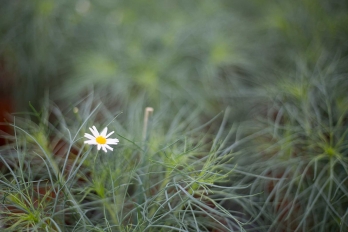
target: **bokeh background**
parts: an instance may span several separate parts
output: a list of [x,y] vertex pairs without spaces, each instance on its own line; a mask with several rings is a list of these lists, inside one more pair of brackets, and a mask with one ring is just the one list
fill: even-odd
[[[348,162],[347,130],[348,116],[348,2],[344,0],[252,0],[248,1],[226,0],[164,0],[160,1],[148,0],[34,0],[30,1],[0,0],[0,118],[2,134],[11,134],[11,129],[2,123],[12,120],[8,113],[22,113],[47,107],[46,101],[58,106],[68,116],[82,102],[92,99],[95,104],[101,102],[109,112],[123,112],[122,117],[130,117],[135,111],[142,112],[145,106],[152,106],[163,123],[169,127],[174,119],[179,121],[190,118],[198,127],[228,109],[225,122],[227,126],[238,128],[229,143],[244,137],[248,141],[236,149],[240,155],[235,157],[234,162],[238,164],[238,175],[231,178],[230,184],[250,185],[249,190],[240,194],[250,195],[264,193],[252,199],[249,206],[239,209],[256,218],[253,222],[261,230],[282,231],[285,227],[292,231],[311,228],[315,231],[343,231],[347,228],[348,186],[347,178]],[[219,134],[220,124],[212,124],[209,133]],[[273,178],[282,178],[287,181],[269,181]],[[275,205],[275,199],[284,199]],[[191,110],[198,113],[187,115]]]
[[[247,108],[254,108],[250,99],[256,100],[270,88],[292,92],[301,81],[295,80],[305,72],[321,69],[331,65],[337,65],[347,56],[347,2],[342,0],[326,1],[307,0],[290,2],[270,0],[252,1],[131,1],[92,1],[86,0],[70,1],[37,0],[29,2],[11,1],[1,1],[1,41],[0,45],[1,65],[1,94],[12,99],[15,111],[28,109],[28,101],[38,107],[46,93],[52,100],[72,103],[93,90],[104,100],[113,104],[125,104],[143,95],[149,105],[157,106],[170,102],[178,107],[185,104],[202,106],[213,115],[229,106]],[[333,68],[332,72],[345,72],[341,64],[342,69]],[[286,84],[294,85],[292,91]]]

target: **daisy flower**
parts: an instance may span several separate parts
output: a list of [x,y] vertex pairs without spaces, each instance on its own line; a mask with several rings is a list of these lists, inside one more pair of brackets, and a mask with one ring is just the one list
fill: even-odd
[[99,150],[102,148],[104,152],[107,152],[107,149],[113,151],[113,148],[108,145],[117,145],[119,141],[119,140],[115,138],[116,139],[109,138],[109,139],[107,138],[115,132],[113,131],[108,134],[107,133],[107,128],[106,126],[100,134],[94,125],[92,128],[89,128],[93,135],[86,133],[85,133],[84,137],[90,140],[85,141],[83,142],[92,145],[97,145],[97,149]]

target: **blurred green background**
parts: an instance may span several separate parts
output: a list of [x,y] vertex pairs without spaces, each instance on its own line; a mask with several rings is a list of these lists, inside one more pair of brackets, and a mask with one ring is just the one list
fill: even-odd
[[[298,218],[287,217],[282,226],[299,231],[318,224],[323,231],[344,231],[347,225],[347,201],[348,148],[347,144],[348,102],[347,92],[348,88],[348,2],[344,0],[252,0],[248,1],[218,0],[166,0],[160,1],[146,0],[94,0],[40,0],[24,1],[2,0],[0,4],[0,100],[2,109],[14,112],[30,110],[29,103],[39,109],[48,98],[66,112],[90,97],[97,103],[102,101],[110,112],[124,111],[125,115],[135,112],[131,108],[153,106],[156,113],[165,115],[164,120],[169,126],[175,115],[179,115],[182,108],[185,112],[196,110],[201,112],[194,117],[198,124],[206,122],[227,108],[231,109],[227,119],[227,126],[237,125],[238,130],[230,142],[244,136],[249,141],[237,149],[242,154],[235,159],[241,176],[236,180],[231,178],[231,184],[251,184],[250,194],[266,193],[250,204],[247,213],[259,219],[255,224],[283,228],[275,223],[283,220],[276,205],[270,206],[274,195],[289,202],[300,202],[302,208],[294,210],[294,203],[289,207],[284,203],[286,215],[299,214]],[[285,178],[286,182],[269,184],[265,177]],[[317,170],[329,170],[317,179]],[[217,133],[219,126],[212,125],[211,133]],[[310,218],[305,223],[303,218]]]
[[72,1],[37,0],[21,2],[3,0],[0,9],[0,57],[4,74],[0,79],[12,79],[2,83],[2,91],[7,90],[14,99],[17,110],[28,109],[28,100],[38,107],[47,92],[52,100],[72,103],[94,90],[102,100],[115,104],[126,104],[140,96],[145,98],[147,103],[154,106],[171,103],[179,107],[183,104],[202,106],[213,115],[231,105],[235,107],[253,107],[250,98],[259,98],[266,86],[274,86],[278,89],[278,82],[288,78],[299,69],[316,67],[320,63],[327,63],[347,56],[347,2],[342,0],[326,1],[305,0],[285,1],[266,0],[254,1],[229,1],[225,0],[211,1],[118,1],[111,0],[95,1],[84,0]]

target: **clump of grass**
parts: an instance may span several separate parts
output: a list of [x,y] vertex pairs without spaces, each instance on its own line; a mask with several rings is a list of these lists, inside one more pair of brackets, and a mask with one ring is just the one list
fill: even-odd
[[[123,119],[104,109],[101,105],[94,110],[87,101],[77,106],[71,115],[75,115],[75,119],[67,117],[55,106],[51,104],[50,116],[46,113],[36,113],[40,120],[38,124],[34,124],[30,119],[21,119],[16,116],[13,126],[16,133],[8,145],[1,148],[1,161],[5,168],[0,177],[1,193],[1,222],[5,231],[22,230],[40,231],[44,230],[67,231],[98,231],[102,230],[115,231],[229,231],[234,229],[243,230],[243,219],[239,213],[222,207],[222,202],[232,201],[238,197],[236,190],[246,186],[227,186],[227,181],[233,170],[227,165],[234,156],[232,152],[221,152],[218,145],[221,137],[212,136],[204,126],[196,129],[195,123],[186,120],[196,116],[197,112],[185,112],[185,119],[180,118],[174,119],[168,131],[164,133],[160,117],[155,115],[149,122],[146,141],[142,139],[141,133],[142,127],[138,127],[136,135],[127,132],[127,120],[130,125],[139,124],[141,113],[135,118],[129,117]],[[83,135],[87,127],[94,124],[98,127],[107,125],[110,129],[115,130],[120,142],[112,152],[104,153],[84,144]],[[126,111],[123,115],[134,113]]]
[[[328,63],[323,63],[313,70],[300,68],[291,78],[282,78],[269,92],[270,100],[269,105],[265,105],[267,110],[259,115],[258,131],[254,139],[250,140],[248,147],[240,148],[244,155],[238,159],[240,170],[244,172],[241,183],[251,183],[251,194],[264,193],[255,196],[254,215],[259,226],[269,225],[266,230],[279,231],[344,231],[348,227],[346,206],[348,202],[347,193],[347,177],[348,173],[347,156],[347,117],[348,107],[342,102],[347,102],[347,97],[343,90],[348,83],[342,78],[347,74],[339,74],[334,67],[339,67],[343,60]],[[245,155],[256,162],[251,163],[245,159]],[[254,121],[252,131],[256,129],[256,121]]]
[[[61,113],[54,104],[48,105],[50,116],[37,114],[36,124],[31,120],[16,118],[14,125],[16,133],[9,144],[1,148],[3,174],[1,180],[5,190],[2,207],[9,216],[3,224],[40,230],[47,228],[58,230],[115,230],[128,231],[159,230],[158,225],[170,230],[231,230],[237,228],[250,216],[253,230],[268,231],[346,230],[347,224],[346,200],[347,148],[347,74],[347,2],[340,0],[327,1],[301,0],[290,1],[252,1],[240,3],[232,1],[203,1],[199,6],[185,1],[179,3],[150,1],[145,3],[105,1],[99,2],[85,0],[56,2],[39,0],[34,3],[18,4],[14,2],[0,9],[4,18],[0,22],[4,35],[0,48],[18,80],[33,86],[47,86],[41,80],[57,80],[57,76],[69,77],[68,81],[54,89],[55,98],[63,101]],[[112,154],[103,155],[83,145],[81,138],[87,127],[93,124],[103,128],[107,124],[118,133],[121,142]],[[207,116],[215,115],[228,105],[233,106],[233,110],[221,126],[215,121],[206,125]],[[150,121],[144,138],[142,116],[145,101],[156,108],[156,113]],[[27,99],[32,93],[16,89],[18,99]],[[84,97],[78,105],[67,105],[68,99]],[[253,195],[252,201],[234,196]],[[97,111],[93,111],[101,98],[106,105],[99,104]],[[244,215],[226,209],[239,209]],[[36,91],[28,85],[24,85],[26,90]],[[129,111],[118,115],[121,108]],[[41,43],[37,45],[37,37],[41,37]]]

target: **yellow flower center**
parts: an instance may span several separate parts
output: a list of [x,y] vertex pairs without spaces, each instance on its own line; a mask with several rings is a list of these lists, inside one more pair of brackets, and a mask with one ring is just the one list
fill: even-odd
[[96,138],[96,142],[99,144],[106,144],[106,140],[107,142],[106,138],[102,137],[104,136],[99,136]]

